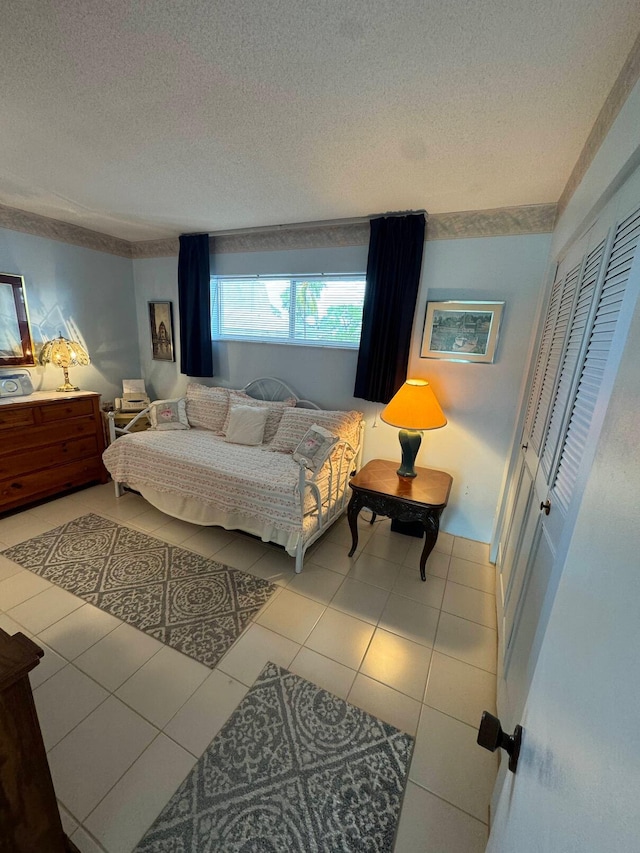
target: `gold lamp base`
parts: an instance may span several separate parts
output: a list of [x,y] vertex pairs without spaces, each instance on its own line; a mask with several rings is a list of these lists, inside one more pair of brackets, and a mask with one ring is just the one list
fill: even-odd
[[68,368],[63,366],[64,378],[64,383],[55,390],[58,392],[69,392],[76,391],[80,390],[78,386],[74,386],[70,383],[69,379]]

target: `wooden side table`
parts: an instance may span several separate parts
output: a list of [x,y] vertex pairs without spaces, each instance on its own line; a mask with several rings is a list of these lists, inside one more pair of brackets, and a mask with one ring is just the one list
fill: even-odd
[[416,521],[422,523],[425,533],[425,542],[420,561],[420,573],[422,581],[426,581],[426,562],[437,540],[440,516],[447,504],[453,478],[448,474],[438,470],[416,467],[417,476],[413,479],[397,476],[397,462],[376,459],[369,462],[351,479],[349,485],[353,492],[348,505],[347,515],[352,535],[352,547],[348,556],[354,555],[358,542],[357,519],[360,511],[364,506],[374,513],[372,524],[376,514],[407,522]]

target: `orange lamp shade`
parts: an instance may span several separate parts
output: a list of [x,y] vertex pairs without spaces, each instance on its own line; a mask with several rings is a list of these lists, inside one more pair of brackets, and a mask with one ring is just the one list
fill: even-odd
[[447,424],[447,420],[430,385],[426,380],[418,379],[407,379],[380,414],[380,418],[389,425],[410,430],[428,430],[442,427]]

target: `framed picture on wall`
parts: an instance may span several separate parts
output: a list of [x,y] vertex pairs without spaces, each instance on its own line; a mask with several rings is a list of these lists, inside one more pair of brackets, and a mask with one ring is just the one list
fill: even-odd
[[152,356],[154,360],[174,361],[172,303],[167,301],[148,302],[152,348]]
[[504,302],[466,301],[447,301],[443,302],[428,302],[420,357],[467,362],[494,363]]
[[17,274],[0,273],[0,367],[11,366],[35,366],[34,350],[29,323],[23,277]]

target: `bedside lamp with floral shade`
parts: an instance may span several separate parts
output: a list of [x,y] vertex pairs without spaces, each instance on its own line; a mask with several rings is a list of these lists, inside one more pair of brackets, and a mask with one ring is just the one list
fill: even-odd
[[68,368],[71,366],[86,365],[90,364],[90,358],[84,347],[78,342],[65,339],[60,333],[58,337],[45,343],[42,348],[39,359],[41,364],[45,365],[51,363],[63,369],[64,377],[64,383],[55,390],[59,392],[67,392],[79,390],[79,386],[72,385],[69,380]]
[[416,456],[422,440],[422,431],[439,428],[447,425],[447,420],[429,383],[421,379],[407,379],[391,400],[380,413],[380,418],[387,424],[400,428],[399,439],[402,451],[402,461],[397,473],[400,477],[413,478],[417,476],[414,466]]

